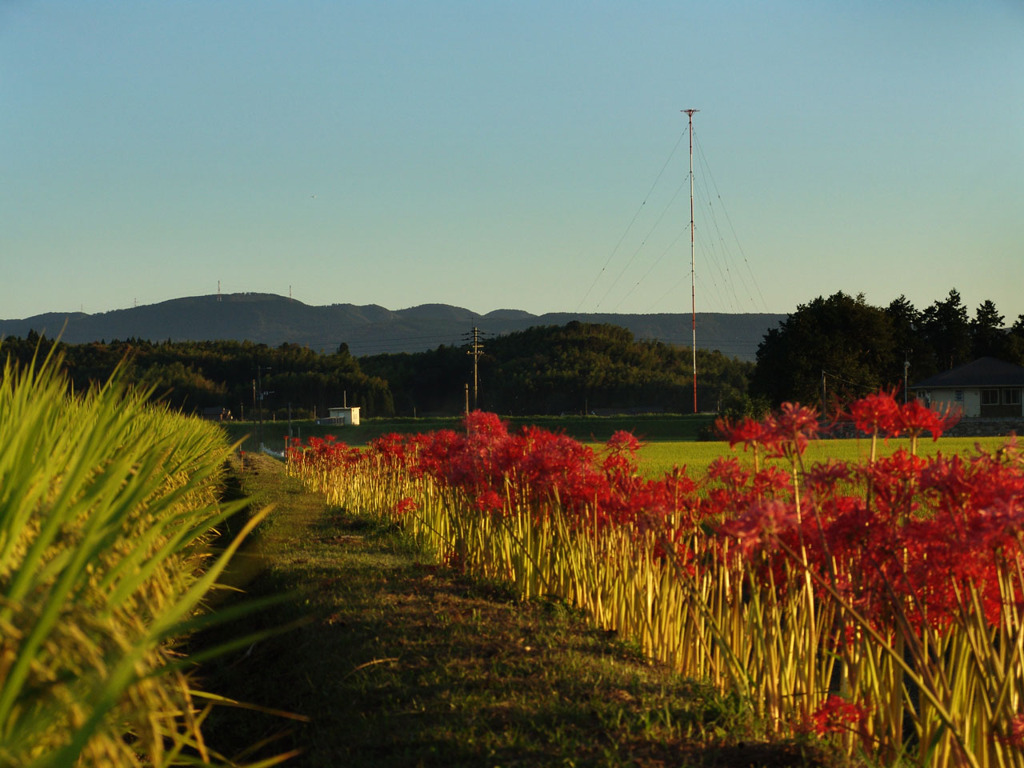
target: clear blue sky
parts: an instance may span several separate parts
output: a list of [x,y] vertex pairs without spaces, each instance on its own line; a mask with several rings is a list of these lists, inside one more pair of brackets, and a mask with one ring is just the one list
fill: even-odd
[[791,312],[799,304],[842,290],[881,306],[903,293],[920,309],[958,289],[970,311],[991,298],[1009,323],[1024,312],[1024,3],[1019,0],[859,0],[855,2],[594,2],[208,0],[171,2],[0,0],[0,318],[20,318],[48,311],[98,312],[217,292],[271,292],[314,304],[378,304],[392,309],[443,302],[475,310],[685,312],[691,311],[687,108],[695,108],[696,310]]

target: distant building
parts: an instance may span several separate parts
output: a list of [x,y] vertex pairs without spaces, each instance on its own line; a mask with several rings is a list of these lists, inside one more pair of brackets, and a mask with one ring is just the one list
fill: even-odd
[[200,413],[202,419],[216,421],[229,421],[233,419],[231,412],[229,409],[222,407],[207,407],[202,409],[201,414]]
[[917,397],[934,407],[956,409],[966,418],[1023,418],[1022,395],[1024,391],[1024,368],[988,356],[930,377],[910,387]]
[[360,424],[360,407],[349,407],[330,407],[327,423],[340,425],[357,426]]

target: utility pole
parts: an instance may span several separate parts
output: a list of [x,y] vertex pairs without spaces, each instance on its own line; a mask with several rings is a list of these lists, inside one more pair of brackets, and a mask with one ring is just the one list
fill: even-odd
[[694,109],[681,110],[688,115],[689,149],[690,210],[691,250],[691,300],[692,322],[692,352],[693,374],[693,411],[695,415],[698,411],[697,396],[696,343],[695,289],[695,237],[694,204],[693,147],[693,114],[700,110]]
[[904,404],[908,403],[908,394],[909,372],[910,365],[909,356],[909,350],[905,350],[904,373],[904,384],[903,388],[904,392]]
[[252,384],[253,410],[254,429],[257,448],[257,453],[259,450],[259,443],[260,439],[259,430],[259,409],[257,391],[257,379],[253,377]]
[[258,436],[257,443],[257,451],[262,453],[264,439],[263,430],[263,414],[262,403],[263,399],[261,367],[257,364],[257,385],[256,394],[257,404],[258,426],[257,432]]
[[466,352],[473,357],[473,410],[478,410],[478,362],[483,350],[483,346],[480,340],[480,332],[478,328],[474,326],[472,330],[472,339],[470,345],[470,349]]
[[257,410],[258,426],[257,450],[262,452],[264,445],[263,400],[266,395],[272,393],[263,390],[262,379],[262,373],[272,369],[257,364],[257,377],[254,383],[254,398]]

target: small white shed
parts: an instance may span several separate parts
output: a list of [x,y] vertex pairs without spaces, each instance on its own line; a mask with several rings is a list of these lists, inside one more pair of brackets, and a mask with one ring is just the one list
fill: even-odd
[[360,423],[360,407],[329,407],[329,423],[341,425],[358,426]]

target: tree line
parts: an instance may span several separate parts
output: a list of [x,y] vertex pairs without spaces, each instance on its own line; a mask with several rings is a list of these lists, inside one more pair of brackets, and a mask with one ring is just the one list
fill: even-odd
[[0,354],[27,364],[36,355],[46,355],[57,345],[71,384],[77,391],[107,380],[117,368],[128,383],[152,390],[152,397],[184,412],[202,412],[208,409],[226,409],[235,418],[249,418],[260,409],[266,418],[286,416],[290,410],[295,418],[326,416],[328,407],[347,404],[360,406],[370,413],[388,415],[394,411],[387,382],[364,373],[344,343],[332,354],[320,354],[300,345],[287,343],[278,346],[225,340],[207,341],[155,342],[133,339],[73,344],[59,343],[30,332],[24,339],[7,338],[0,342]]
[[1009,328],[991,300],[980,303],[972,317],[957,291],[952,289],[946,297],[919,311],[903,294],[885,306],[871,306],[861,294],[855,297],[840,292],[805,303],[767,334],[758,349],[749,392],[776,405],[786,400],[818,404],[824,399],[826,408],[881,389],[897,389],[982,357],[992,357],[1024,366],[1024,314]]
[[[128,381],[152,390],[153,396],[180,410],[226,409],[236,418],[250,418],[259,409],[266,418],[326,416],[331,406],[359,406],[366,417],[453,415],[469,407],[510,415],[644,411],[688,414],[694,410],[693,353],[689,348],[635,338],[630,330],[609,324],[573,322],[560,326],[539,326],[484,340],[482,347],[444,345],[428,351],[353,357],[344,343],[327,355],[297,344],[269,345],[234,341],[155,342],[136,339],[59,346],[72,386],[80,390],[105,379],[119,366]],[[1024,314],[1009,328],[992,301],[982,302],[971,317],[957,291],[919,311],[902,295],[885,306],[871,306],[864,298],[839,292],[801,305],[764,336],[753,364],[713,351],[696,351],[697,411],[756,415],[787,400],[833,406],[881,389],[894,390],[986,355],[1024,366]],[[26,363],[59,343],[30,332],[26,338],[0,339],[0,354]]]
[[[321,354],[294,343],[274,347],[249,342],[221,341],[154,342],[138,338],[67,345],[29,332],[27,337],[0,340],[0,355],[25,363],[58,345],[72,387],[80,390],[107,379],[118,367],[127,382],[151,389],[154,397],[176,409],[192,412],[225,409],[235,418],[251,418],[259,409],[265,418],[306,418],[326,416],[331,406],[359,406],[366,417],[457,415],[467,406],[512,415],[638,411],[689,413],[693,410],[692,353],[658,341],[636,340],[630,330],[612,325],[573,322],[563,326],[537,327],[489,339],[477,356],[465,347],[443,346],[425,352],[353,357],[343,342],[332,354]],[[720,352],[697,351],[698,410],[743,409],[753,364],[725,357]]]

